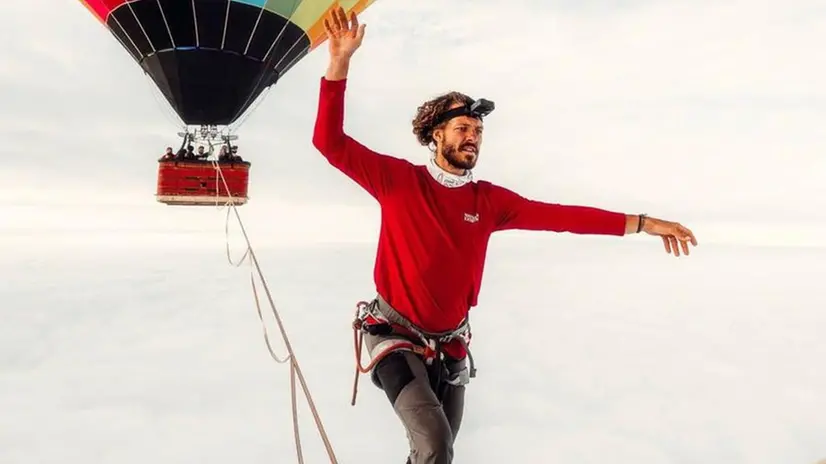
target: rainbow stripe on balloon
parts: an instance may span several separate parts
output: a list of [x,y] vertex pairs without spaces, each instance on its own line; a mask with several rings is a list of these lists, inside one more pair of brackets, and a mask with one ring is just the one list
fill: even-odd
[[376,0],[227,0],[223,1],[183,0],[78,0],[83,4],[102,22],[112,27],[109,21],[111,15],[120,8],[127,7],[131,5],[137,6],[142,3],[155,3],[160,13],[165,9],[178,8],[182,5],[192,9],[192,18],[197,18],[199,9],[212,10],[218,7],[227,11],[227,16],[231,15],[233,4],[252,7],[264,13],[277,15],[287,21],[301,29],[307,36],[311,49],[316,47],[325,40],[323,25],[323,19],[331,9],[340,6],[346,11],[361,13]]
[[112,33],[154,81],[186,124],[225,124],[236,119],[265,88],[271,85],[304,56],[326,40],[323,21],[331,9],[341,6],[347,12],[361,13],[376,0],[80,0]]

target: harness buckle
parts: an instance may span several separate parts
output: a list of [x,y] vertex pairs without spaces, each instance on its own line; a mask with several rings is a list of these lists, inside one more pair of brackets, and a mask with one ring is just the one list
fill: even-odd
[[427,339],[425,343],[422,355],[426,364],[431,366],[433,363],[441,354],[437,348],[436,343],[433,339]]

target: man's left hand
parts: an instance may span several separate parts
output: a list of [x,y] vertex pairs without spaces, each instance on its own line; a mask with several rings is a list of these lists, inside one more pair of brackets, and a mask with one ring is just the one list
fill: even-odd
[[689,255],[689,243],[693,246],[697,246],[697,241],[691,230],[678,223],[645,216],[643,220],[642,232],[661,237],[663,241],[666,252],[675,256],[679,257],[681,252],[685,255]]

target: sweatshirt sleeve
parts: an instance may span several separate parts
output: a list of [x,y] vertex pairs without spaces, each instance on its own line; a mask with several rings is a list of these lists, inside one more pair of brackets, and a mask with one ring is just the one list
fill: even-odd
[[390,187],[393,171],[401,169],[407,161],[372,151],[345,133],[343,128],[344,116],[344,97],[346,86],[346,80],[330,81],[322,77],[321,82],[317,114],[312,141],[314,145],[330,164],[345,174],[377,199],[386,193]]
[[514,229],[544,231],[567,232],[578,234],[611,235],[620,236],[625,236],[626,214],[609,211],[592,207],[556,204],[527,199],[503,187],[491,185],[489,197],[495,216],[495,230],[505,230]]

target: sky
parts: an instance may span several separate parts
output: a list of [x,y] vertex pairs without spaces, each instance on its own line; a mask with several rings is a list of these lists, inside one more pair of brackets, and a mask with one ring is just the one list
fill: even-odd
[[[826,228],[826,157],[822,156],[826,140],[826,60],[819,48],[826,38],[826,4],[821,0],[800,0],[785,4],[739,0],[683,1],[567,2],[455,0],[449,9],[432,1],[415,6],[380,0],[362,16],[369,30],[350,72],[346,125],[349,133],[376,150],[423,164],[429,153],[415,142],[410,125],[416,106],[432,96],[453,89],[495,101],[475,175],[544,201],[584,204],[680,221],[694,230],[701,242],[770,243],[777,245],[818,245]],[[165,146],[178,144],[176,118],[160,94],[116,40],[77,1],[3,2],[0,11],[9,20],[2,34],[11,39],[0,54],[1,123],[5,166],[0,175],[0,198],[8,212],[1,227],[18,237],[58,230],[84,237],[103,226],[125,232],[143,228],[167,231],[210,228],[216,222],[214,211],[164,207],[154,202],[156,159]],[[325,162],[311,144],[318,88],[328,54],[322,46],[289,71],[237,130],[241,155],[253,162],[247,215],[265,235],[283,243],[373,242],[379,213],[374,200]]]
[[[686,463],[808,464],[826,458],[822,361],[823,294],[816,287],[824,271],[826,220],[826,55],[826,1],[760,2],[739,0],[623,1],[462,0],[408,3],[379,0],[362,17],[368,36],[351,67],[345,126],[350,134],[376,150],[423,164],[429,152],[416,144],[409,124],[420,102],[452,89],[495,100],[475,174],[538,200],[600,207],[679,221],[694,230],[700,243],[687,260],[668,257],[653,237],[586,237],[514,231],[493,238],[474,328],[480,378],[475,378],[456,462]],[[286,366],[273,366],[264,346],[245,268],[234,269],[225,262],[225,208],[171,208],[155,202],[156,160],[180,130],[162,97],[112,36],[77,1],[0,2],[5,23],[0,34],[0,152],[6,162],[0,172],[0,316],[0,463],[102,462],[290,462],[294,457]],[[290,70],[238,130],[240,153],[252,162],[249,204],[239,208],[342,463],[402,461],[406,441],[382,397],[364,377],[356,409],[349,406],[353,359],[350,320],[355,302],[370,297],[379,212],[374,200],[326,163],[311,144],[319,81],[328,59],[323,46]],[[302,430],[308,462],[326,462],[309,415],[302,410]],[[243,252],[239,228],[231,216],[227,237],[234,260]],[[380,434],[373,456],[362,458],[365,430]]]

